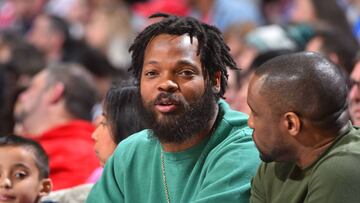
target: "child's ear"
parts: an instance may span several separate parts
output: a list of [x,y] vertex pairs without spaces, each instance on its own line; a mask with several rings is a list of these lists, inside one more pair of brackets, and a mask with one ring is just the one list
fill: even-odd
[[41,184],[40,190],[39,192],[39,196],[42,197],[47,195],[51,192],[52,188],[52,182],[50,178],[45,178],[47,179],[42,179]]

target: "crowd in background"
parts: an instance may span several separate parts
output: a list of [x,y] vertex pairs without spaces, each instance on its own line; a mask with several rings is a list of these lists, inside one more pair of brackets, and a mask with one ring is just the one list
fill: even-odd
[[[55,180],[55,190],[67,188],[87,182],[91,174],[99,165],[92,147],[91,133],[95,130],[94,125],[102,125],[97,118],[101,114],[102,102],[111,86],[131,78],[128,69],[131,63],[131,58],[128,50],[137,33],[157,19],[148,19],[149,15],[160,12],[184,16],[191,16],[218,27],[221,31],[233,57],[241,71],[229,70],[228,89],[224,97],[232,108],[249,114],[246,98],[249,79],[256,68],[266,61],[276,56],[305,50],[319,52],[338,65],[349,84],[349,111],[354,124],[360,124],[360,92],[358,88],[360,80],[360,0],[175,0],[5,0],[0,0],[0,135],[14,133],[33,138],[41,143],[50,156],[50,177]],[[63,125],[71,122],[72,133],[74,126],[87,138],[79,138],[77,143],[72,137],[70,147],[65,147],[66,143],[63,138],[51,144],[54,138],[44,138],[55,127]],[[76,176],[77,180],[68,185],[59,183],[70,175],[65,173],[54,179],[51,174],[62,170],[79,171],[84,177]],[[80,157],[74,158],[73,163],[81,163],[86,157],[87,163],[77,164],[83,166],[73,169],[63,168],[64,159],[70,158],[73,154]],[[54,152],[54,146],[58,146],[56,150],[67,151],[62,157],[52,158]],[[66,86],[57,85],[57,80]],[[76,152],[72,152],[70,148],[76,148]],[[57,131],[64,131],[58,127]]]

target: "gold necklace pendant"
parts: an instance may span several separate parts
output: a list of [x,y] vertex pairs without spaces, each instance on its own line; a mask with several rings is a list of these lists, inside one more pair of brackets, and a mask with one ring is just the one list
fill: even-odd
[[166,176],[165,171],[165,166],[164,159],[163,150],[161,149],[160,153],[161,163],[161,167],[163,180],[163,184],[164,186],[165,192],[167,203],[170,203],[169,193],[168,188]]

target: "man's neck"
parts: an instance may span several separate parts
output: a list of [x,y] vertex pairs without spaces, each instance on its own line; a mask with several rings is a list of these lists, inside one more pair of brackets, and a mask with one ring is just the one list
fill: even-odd
[[336,138],[336,137],[331,138],[333,139],[325,140],[320,144],[312,148],[308,147],[306,147],[299,151],[299,157],[296,163],[301,169],[304,169],[308,167],[318,160],[325,150],[329,148],[334,142]]
[[350,124],[346,123],[341,127],[334,131],[329,130],[327,132],[323,130],[314,131],[313,133],[313,137],[316,141],[313,141],[314,145],[310,146],[302,146],[298,152],[298,158],[296,162],[299,167],[303,169],[308,167],[318,160],[321,155],[330,147],[332,146],[339,136],[342,136],[349,132],[349,125]]
[[340,129],[336,131],[336,133],[327,132],[323,134],[327,134],[325,135],[321,135],[315,136],[313,136],[319,138],[314,142],[318,143],[312,146],[304,146],[299,150],[297,164],[299,167],[303,169],[308,167],[318,160],[319,158],[324,152],[326,150],[336,141],[339,136],[342,136],[347,133],[349,129],[348,124],[346,124]]
[[197,134],[188,140],[187,140],[182,143],[161,143],[162,146],[164,151],[169,152],[176,152],[183,151],[192,147],[198,144],[205,139],[210,136],[211,136],[216,120],[219,110],[219,108],[217,104],[215,107],[216,108],[215,113],[213,117],[209,122],[206,128],[201,131]]
[[55,127],[65,124],[74,119],[71,115],[71,114],[65,111],[61,111],[63,112],[58,112],[48,113],[48,116],[41,117],[45,119],[32,119],[37,122],[32,121],[28,122],[24,121],[24,131],[23,133],[35,138],[35,137],[39,137],[44,133],[49,130]]

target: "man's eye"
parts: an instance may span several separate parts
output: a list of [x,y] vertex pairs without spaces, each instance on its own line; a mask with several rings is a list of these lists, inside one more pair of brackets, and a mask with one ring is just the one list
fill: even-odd
[[152,77],[156,76],[157,74],[157,72],[153,71],[149,71],[145,73],[145,76]]
[[189,70],[184,70],[185,71],[181,71],[179,74],[179,75],[184,76],[193,76],[194,74],[194,72]]

